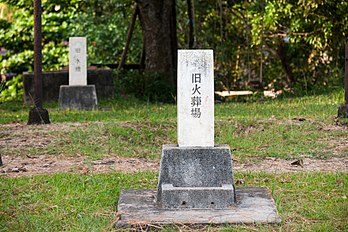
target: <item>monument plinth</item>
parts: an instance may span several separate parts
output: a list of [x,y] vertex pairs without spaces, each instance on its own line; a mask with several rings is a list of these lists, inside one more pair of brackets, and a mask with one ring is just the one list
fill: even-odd
[[191,224],[250,223],[278,223],[280,220],[277,214],[275,202],[265,189],[259,188],[251,188],[235,189],[234,184],[232,159],[229,145],[214,145],[214,97],[213,50],[178,50],[178,91],[177,95],[178,109],[178,145],[163,145],[158,184],[157,190],[122,190],[118,205],[120,219],[117,223],[116,227],[135,226],[145,226],[157,224]]
[[64,109],[79,109],[88,110],[97,109],[97,96],[96,92],[95,85],[87,85],[87,50],[86,37],[69,37],[69,85],[61,85],[59,95],[59,108]]
[[159,208],[172,209],[223,209],[234,205],[235,201],[234,190],[234,185],[232,173],[232,166],[230,148],[226,145],[222,145],[214,147],[180,147],[176,145],[164,145],[162,151],[162,155],[156,202]]

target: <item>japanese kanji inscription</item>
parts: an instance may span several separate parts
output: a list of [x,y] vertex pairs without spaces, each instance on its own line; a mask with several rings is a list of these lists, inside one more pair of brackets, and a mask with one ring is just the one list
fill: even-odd
[[179,146],[184,147],[194,146],[209,147],[214,146],[214,85],[213,62],[213,50],[178,50],[178,94],[178,142]]

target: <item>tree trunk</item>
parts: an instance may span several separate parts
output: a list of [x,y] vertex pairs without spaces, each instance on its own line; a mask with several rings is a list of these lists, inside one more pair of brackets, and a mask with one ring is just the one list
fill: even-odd
[[338,111],[338,117],[348,118],[348,36],[346,37],[345,52],[345,68],[344,85],[345,92],[344,99],[345,97],[344,102],[339,108]]
[[137,16],[139,13],[139,9],[137,5],[136,4],[134,11],[133,10],[132,20],[130,24],[129,29],[127,35],[127,37],[125,47],[122,54],[120,63],[119,64],[118,69],[122,69],[124,66],[126,60],[127,54],[131,40],[135,25]]
[[34,87],[35,95],[34,101],[35,105],[34,108],[29,111],[28,125],[37,124],[48,124],[50,123],[48,111],[43,108],[43,91],[42,68],[42,11],[41,0],[34,0],[34,78]]
[[291,87],[294,83],[295,82],[292,69],[288,60],[287,54],[286,54],[284,41],[281,39],[279,39],[278,49],[277,50],[277,54],[281,62],[282,67],[285,72],[286,76],[286,81],[288,86]]
[[187,0],[188,11],[189,29],[189,45],[188,45],[190,49],[196,47],[196,42],[195,25],[195,15],[194,4],[194,0]]
[[165,74],[169,84],[174,86],[176,82],[175,76],[177,53],[176,19],[175,4],[175,0],[137,0],[139,8],[140,19],[145,43],[145,71],[151,71]]
[[348,105],[348,36],[346,37],[345,52],[345,75],[344,80],[345,96],[345,104]]

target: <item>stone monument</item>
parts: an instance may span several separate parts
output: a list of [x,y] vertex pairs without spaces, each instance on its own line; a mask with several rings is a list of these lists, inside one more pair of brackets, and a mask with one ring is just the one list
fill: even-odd
[[157,205],[162,208],[210,208],[219,209],[226,208],[233,205],[235,201],[234,194],[234,187],[232,171],[232,161],[229,147],[225,145],[221,146],[214,146],[214,85],[213,62],[213,50],[178,50],[178,85],[177,100],[178,104],[177,108],[178,124],[178,145],[164,145],[162,152],[161,169],[159,180],[157,198]]
[[87,85],[87,52],[86,37],[69,37],[69,85],[61,85],[59,95],[59,108],[64,109],[78,109],[91,110],[97,108],[97,97],[96,92],[95,85]]
[[235,189],[234,183],[231,153],[228,145],[214,145],[214,95],[213,50],[178,50],[178,90],[177,97],[178,129],[178,145],[163,145],[158,184],[157,190],[123,190],[120,195],[118,210],[121,219],[117,222],[117,227],[133,226],[141,224],[143,226],[157,224],[208,224],[231,223],[276,223],[280,221],[274,201],[264,188],[245,188]]

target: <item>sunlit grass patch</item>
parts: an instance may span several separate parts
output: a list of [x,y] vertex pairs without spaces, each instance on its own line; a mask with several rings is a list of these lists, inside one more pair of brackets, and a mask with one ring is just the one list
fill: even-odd
[[[0,219],[1,231],[60,231],[64,230],[81,231],[91,231],[114,230],[114,224],[117,219],[116,213],[119,194],[122,189],[139,188],[155,188],[157,184],[157,173],[147,172],[133,174],[113,173],[96,175],[60,174],[14,178],[0,177]],[[348,216],[347,205],[347,195],[348,177],[347,173],[319,173],[321,172],[272,174],[260,173],[240,172],[235,174],[238,188],[246,186],[265,187],[274,198],[282,221],[280,225],[237,225],[205,226],[200,230],[247,231],[334,231],[346,231],[348,227],[346,221]],[[181,227],[173,226],[165,226],[160,230],[169,231],[176,230]],[[191,229],[186,226],[187,232]]]

